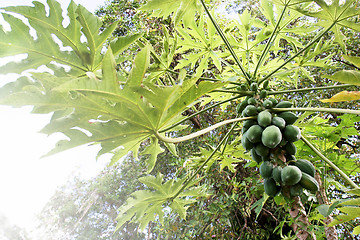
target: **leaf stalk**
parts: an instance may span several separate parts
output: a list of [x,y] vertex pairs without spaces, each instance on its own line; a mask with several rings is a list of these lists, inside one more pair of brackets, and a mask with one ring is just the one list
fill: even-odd
[[323,112],[332,113],[349,114],[360,115],[360,110],[343,109],[333,108],[272,108],[273,111],[278,112],[293,111],[306,112],[304,111],[313,112]]
[[312,88],[294,89],[288,90],[276,91],[268,92],[268,95],[273,95],[282,94],[298,92],[305,92],[309,91],[324,90],[340,88],[345,88],[354,86],[355,85],[347,84],[343,84],[341,85],[334,85],[330,86],[316,87]]
[[347,175],[330,160],[323,155],[314,145],[303,136],[301,138],[304,143],[308,146],[323,160],[331,167],[341,175],[345,180],[348,184],[357,189],[359,189],[359,186],[354,183]]
[[200,0],[207,14],[214,26],[216,30],[222,39],[228,49],[233,57],[235,61],[239,67],[242,73],[246,79],[250,84],[251,81],[250,76],[245,70],[237,56],[234,51],[224,34],[214,18],[212,16],[210,12],[206,6],[204,0]]
[[304,52],[315,43],[319,41],[336,23],[337,22],[334,22],[326,29],[316,37],[309,43],[303,48],[302,49],[287,60],[281,65],[274,70],[269,74],[265,76],[262,80],[259,81],[259,83],[261,83],[269,78],[279,70],[289,63],[290,62],[295,58]]
[[258,69],[262,63],[264,59],[264,58],[269,51],[271,46],[272,41],[274,37],[278,27],[279,27],[281,20],[282,19],[284,15],[288,5],[286,4],[283,9],[274,29],[266,44],[265,48],[261,55],[254,71],[254,76],[256,76]]
[[215,149],[213,151],[203,163],[200,167],[198,167],[196,171],[193,173],[191,177],[186,180],[181,188],[174,196],[169,199],[171,201],[177,197],[197,175],[200,171],[209,161],[215,154],[219,149],[221,145],[225,142],[232,132],[236,126],[238,122],[234,122],[230,129],[222,139]]
[[173,128],[196,116],[202,113],[207,111],[208,110],[225,103],[236,99],[245,96],[243,95],[240,95],[233,97],[229,99],[222,101],[219,102],[201,110],[187,117],[175,124],[171,125],[171,126],[164,129],[159,130],[158,132],[161,133],[168,131]]
[[215,129],[228,124],[231,123],[248,120],[250,119],[254,119],[257,117],[245,117],[241,118],[236,118],[223,121],[213,125],[207,128],[203,129],[199,131],[182,137],[174,138],[169,138],[161,135],[159,132],[155,132],[155,136],[160,140],[164,142],[171,143],[177,143],[189,140],[197,137],[207,133]]

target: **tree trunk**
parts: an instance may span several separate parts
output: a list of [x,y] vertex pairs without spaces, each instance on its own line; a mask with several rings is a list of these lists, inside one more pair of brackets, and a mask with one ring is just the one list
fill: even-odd
[[296,236],[299,240],[305,240],[309,239],[316,240],[316,237],[314,233],[308,231],[308,228],[310,225],[305,209],[300,199],[300,197],[294,197],[293,199],[294,201],[291,206],[290,212],[290,216],[296,221],[292,224],[293,231],[295,232]]
[[[323,185],[319,174],[320,173],[316,172],[315,178],[319,184],[320,188],[319,192],[316,193],[316,195],[317,199],[320,204],[325,204],[329,205],[329,202]],[[329,227],[325,226],[325,231],[327,240],[338,240],[338,238],[335,226],[331,227]],[[327,226],[333,219],[332,215],[329,215],[324,221],[324,222]]]

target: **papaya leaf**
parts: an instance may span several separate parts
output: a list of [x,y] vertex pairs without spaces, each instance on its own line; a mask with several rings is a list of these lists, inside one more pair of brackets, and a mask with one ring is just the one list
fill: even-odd
[[360,29],[359,25],[353,20],[351,18],[359,15],[360,11],[356,6],[356,1],[348,0],[341,1],[337,0],[328,1],[322,0],[315,0],[321,9],[318,11],[310,11],[299,8],[297,10],[306,15],[320,19],[320,21],[316,24],[325,28],[329,28],[330,26],[334,25],[332,29],[335,35],[335,41],[339,43],[342,48],[345,49],[345,45],[344,43],[345,37],[341,31],[341,27],[344,27],[359,31]]
[[273,0],[271,1],[277,4],[285,6],[285,5],[292,6],[303,3],[311,2],[314,0]]
[[[26,70],[31,69],[36,69],[41,66],[44,65],[56,72],[59,72],[59,66],[53,63],[63,64],[71,69],[65,73],[68,75],[77,76],[83,75],[87,72],[94,72],[100,67],[103,58],[102,49],[106,41],[116,27],[117,21],[104,31],[99,31],[102,24],[99,18],[93,15],[80,5],[76,5],[72,0],[67,9],[67,15],[70,21],[66,28],[63,24],[62,9],[57,1],[53,0],[48,0],[49,14],[46,13],[45,7],[41,2],[33,1],[34,6],[25,6],[7,7],[3,9],[8,12],[20,14],[28,20],[31,28],[35,30],[36,37],[31,36],[29,26],[19,19],[7,13],[2,13],[4,20],[10,25],[11,31],[5,31],[0,28],[0,57],[13,56],[20,54],[26,54],[26,57],[19,63],[10,62],[0,68],[0,72],[5,73],[21,73]],[[118,54],[136,40],[141,34],[121,38],[115,41],[111,44],[114,54]],[[79,40],[82,36],[86,38],[86,41]]]
[[360,196],[360,189],[351,189],[353,190],[349,190],[348,193],[353,194],[357,196]]
[[[198,23],[193,22],[185,28],[183,27],[178,27],[177,30],[181,37],[178,45],[182,46],[175,52],[180,53],[186,52],[190,49],[195,49],[195,52],[185,55],[185,59],[179,61],[179,63],[175,69],[180,69],[189,65],[189,63],[193,69],[196,65],[200,65],[198,66],[197,73],[201,75],[203,70],[207,69],[210,60],[220,72],[222,69],[221,60],[219,56],[221,52],[217,50],[223,43],[220,37],[217,35],[213,25],[211,24],[206,24],[204,16],[201,16]],[[205,35],[204,26],[207,26],[208,34]],[[207,22],[211,21],[207,18]]]
[[143,6],[138,10],[146,11],[150,11],[155,10],[152,15],[156,17],[163,17],[165,18],[169,16],[174,13],[173,17],[176,26],[181,20],[187,25],[193,21],[197,11],[201,10],[201,6],[197,0],[150,0]]
[[162,149],[158,143],[158,139],[155,137],[150,137],[151,141],[150,145],[146,147],[142,153],[144,155],[148,154],[150,155],[148,160],[146,162],[147,166],[147,170],[148,169],[152,170],[154,168],[158,154],[162,153],[164,151],[163,147]]
[[256,219],[257,219],[261,212],[263,207],[268,199],[269,199],[269,197],[265,192],[263,196],[263,197],[255,202],[251,207],[251,209],[256,209],[254,210],[256,214]]
[[127,221],[140,223],[140,227],[143,231],[148,224],[148,223],[155,220],[158,216],[160,223],[163,223],[164,209],[165,207],[169,207],[174,211],[178,213],[181,218],[185,219],[187,206],[195,201],[194,198],[204,196],[205,194],[200,187],[191,187],[199,181],[199,179],[196,180],[187,185],[187,189],[181,193],[174,199],[173,198],[181,188],[185,180],[186,179],[180,179],[176,181],[174,179],[164,182],[163,175],[159,172],[156,177],[150,176],[142,177],[138,180],[152,190],[142,190],[132,193],[125,204],[119,208],[119,214],[117,218],[118,222],[116,230],[120,229]]
[[353,234],[356,235],[360,234],[360,226],[356,226],[353,230]]
[[[150,154],[146,161],[147,169],[149,173],[155,165],[157,155],[163,151],[160,146],[158,141],[153,134],[161,129],[169,126],[183,118],[181,113],[189,107],[203,95],[223,85],[224,83],[201,82],[197,84],[198,79],[194,78],[173,86],[166,87],[154,85],[153,83],[143,81],[150,62],[150,48],[146,47],[137,54],[132,65],[132,69],[126,82],[120,84],[115,67],[116,63],[110,47],[102,60],[102,72],[100,77],[90,74],[78,78],[70,77],[58,77],[48,73],[33,73],[33,80],[22,77],[17,81],[4,86],[0,92],[0,103],[15,106],[33,105],[36,113],[55,113],[48,125],[43,129],[44,133],[50,134],[61,131],[69,139],[60,141],[46,156],[85,144],[101,144],[99,155],[109,152],[113,152],[112,164],[132,150],[137,157],[137,151],[141,144],[145,144],[144,154]],[[151,141],[146,141],[149,137]]]
[[353,64],[357,67],[360,68],[360,57],[352,56],[343,55],[342,57],[347,61]]
[[355,85],[360,86],[360,73],[359,71],[351,70],[341,70],[330,76],[328,75],[323,76],[329,79],[343,83],[351,84]]
[[360,92],[358,91],[343,91],[336,94],[329,99],[324,99],[319,101],[324,102],[343,102],[348,101],[359,100],[360,98]]
[[346,214],[341,214],[336,217],[328,226],[331,227],[342,223],[347,222],[354,219],[358,217],[360,217],[360,209],[359,205],[355,206],[344,207],[336,208],[343,213],[345,213]]

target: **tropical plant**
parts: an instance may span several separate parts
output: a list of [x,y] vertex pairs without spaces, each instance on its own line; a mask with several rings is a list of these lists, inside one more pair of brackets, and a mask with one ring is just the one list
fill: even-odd
[[[321,204],[330,205],[328,198],[335,199],[345,190],[358,189],[359,178],[358,162],[351,149],[343,148],[342,143],[358,140],[357,126],[360,110],[325,107],[312,107],[312,101],[306,103],[297,97],[302,93],[355,87],[360,84],[358,70],[343,70],[328,78],[337,81],[345,76],[347,84],[329,83],[324,86],[296,87],[305,79],[316,82],[311,75],[320,69],[333,69],[334,64],[326,53],[337,46],[347,55],[343,30],[359,31],[359,1],[262,0],[259,7],[262,17],[253,16],[250,11],[244,10],[237,20],[230,20],[222,26],[214,17],[215,13],[204,0],[172,0],[166,1],[150,0],[138,10],[151,12],[154,17],[171,18],[175,31],[168,32],[164,27],[162,47],[154,47],[141,33],[117,38],[106,45],[118,21],[103,29],[102,22],[83,7],[71,2],[67,10],[69,24],[64,27],[61,8],[55,0],[48,0],[49,15],[41,3],[35,2],[34,7],[6,7],[2,13],[11,30],[0,30],[0,57],[27,54],[20,63],[8,62],[0,71],[18,73],[45,65],[49,72],[32,73],[30,77],[20,77],[17,81],[9,83],[0,89],[0,103],[17,107],[31,104],[34,113],[53,113],[52,120],[41,131],[47,134],[61,132],[68,138],[59,142],[49,155],[84,144],[100,144],[99,155],[111,152],[113,164],[132,152],[133,156],[140,159],[146,167],[145,174],[137,177],[146,188],[133,192],[125,203],[118,210],[118,231],[128,222],[138,223],[142,231],[152,222],[166,225],[166,219],[175,215],[185,220],[191,206],[201,207],[201,199],[207,198],[211,192],[217,197],[224,193],[235,193],[231,207],[237,202],[251,197],[242,198],[233,187],[246,192],[249,188],[229,182],[230,191],[211,191],[212,178],[207,179],[212,168],[234,173],[240,168],[259,168],[261,178],[241,179],[251,187],[250,193],[258,200],[245,208],[259,215],[268,202],[282,206],[289,214],[279,222],[280,215],[272,215],[278,225],[262,235],[267,237],[276,230],[283,238],[284,225],[291,227],[287,234],[298,239],[321,238],[324,228],[328,239],[337,239],[337,231],[332,225],[344,222],[339,220],[330,225],[332,209],[342,204],[331,205],[326,212]],[[212,136],[214,143],[199,148],[200,155],[193,151],[188,159],[180,158],[176,170],[165,177],[157,165],[157,157],[166,150],[177,157],[176,144],[188,142],[205,134]],[[223,111],[218,122],[196,132],[180,137],[179,130],[185,128],[188,120],[218,107]],[[137,44],[139,50],[131,63],[120,55],[132,44]],[[233,229],[232,236],[217,232],[212,236],[220,238],[241,237],[245,231],[229,221]],[[351,92],[340,100],[352,101],[358,92]],[[358,68],[358,57],[348,56],[346,59]],[[360,208],[355,197],[350,203],[354,210]],[[28,24],[11,14],[20,14],[28,20]],[[188,238],[201,236],[201,230],[189,234]],[[351,220],[359,216],[355,211],[345,220]],[[320,205],[322,216],[312,207]],[[189,110],[195,112],[188,117],[182,114]],[[347,206],[337,209],[349,214]],[[293,99],[281,98],[293,93]],[[224,199],[212,198],[220,204]],[[30,33],[30,28],[36,31],[36,36]]]

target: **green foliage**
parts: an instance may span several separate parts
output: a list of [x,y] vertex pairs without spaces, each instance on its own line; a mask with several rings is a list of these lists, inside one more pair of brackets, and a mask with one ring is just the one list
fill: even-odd
[[[328,197],[336,199],[346,185],[357,186],[359,170],[354,157],[358,150],[342,146],[348,141],[357,141],[359,117],[350,115],[358,112],[345,109],[311,108],[315,94],[309,91],[337,88],[324,81],[328,88],[318,88],[318,74],[326,68],[326,78],[359,86],[357,71],[345,69],[332,74],[334,49],[340,45],[345,52],[344,29],[360,30],[356,23],[359,12],[357,1],[316,1],[317,7],[306,0],[262,0],[257,11],[242,11],[238,20],[226,20],[219,24],[215,19],[216,9],[208,9],[204,0],[161,1],[151,0],[139,8],[143,11],[152,11],[152,17],[161,17],[169,25],[161,27],[162,39],[146,34],[126,35],[109,42],[122,19],[106,26],[83,7],[71,2],[67,10],[70,23],[65,28],[60,5],[54,0],[48,0],[49,15],[41,3],[35,2],[33,7],[8,7],[1,13],[10,26],[10,31],[0,30],[0,57],[28,54],[18,67],[13,61],[0,68],[1,73],[20,73],[46,65],[48,73],[31,73],[31,77],[20,77],[17,81],[9,83],[0,89],[0,103],[17,107],[32,105],[34,113],[53,113],[50,123],[41,130],[47,134],[62,132],[66,137],[47,155],[85,144],[100,144],[101,149],[98,154],[113,153],[112,164],[131,153],[144,170],[135,174],[141,185],[119,209],[118,230],[126,230],[128,222],[139,224],[142,231],[147,228],[156,232],[159,239],[169,237],[184,239],[215,236],[220,239],[261,239],[291,235],[290,226],[299,226],[310,236],[328,226],[312,227],[299,223],[297,217],[284,217],[285,211],[295,207],[288,201],[303,190],[297,189],[291,190],[278,179],[266,181],[265,192],[272,196],[277,194],[281,184],[283,193],[270,201],[264,193],[264,188],[254,168],[263,160],[270,160],[277,166],[284,166],[300,157],[315,163],[316,169],[325,181],[324,194],[329,191]],[[249,136],[249,131],[236,129],[237,122],[256,118],[265,107],[271,114],[266,118],[260,117],[257,134]],[[296,197],[304,202],[304,209],[300,209],[300,204],[295,206],[298,211],[309,212],[310,220],[315,219],[311,201],[318,201],[308,190]],[[285,182],[294,185],[300,181],[301,171],[295,166],[287,166],[281,171]],[[273,124],[272,114],[283,117],[287,125],[277,122],[276,132],[264,137],[263,127]],[[184,123],[189,120],[198,128],[212,125],[197,132],[181,137]],[[294,105],[307,108],[291,108],[291,104],[273,109],[273,105],[294,93]],[[288,156],[284,136],[291,142],[296,141],[295,156]],[[348,56],[343,58],[358,69],[359,65],[358,57]],[[173,143],[187,142],[185,157]],[[338,210],[346,213],[357,208],[357,203],[353,206],[341,206]],[[28,25],[8,12],[21,14],[29,21]],[[297,89],[298,85],[306,85],[308,79],[314,85],[310,88]],[[296,182],[290,173],[286,173],[288,168],[296,168]],[[349,214],[344,218],[347,223],[358,215]],[[251,163],[249,154],[243,151],[248,150],[258,161]],[[156,161],[161,155],[167,155],[167,160]],[[203,140],[199,143],[191,139],[201,136]],[[237,99],[247,96],[240,106]],[[270,150],[254,143],[263,142]],[[241,112],[249,118],[238,118]],[[30,32],[30,27],[35,30],[35,38]],[[200,122],[199,113],[203,113],[204,119]],[[329,169],[321,160],[330,165],[334,170]],[[211,226],[215,219],[220,224]],[[325,187],[332,183],[335,189]],[[161,226],[168,227],[163,233]],[[310,115],[317,110],[322,113]],[[263,177],[272,177],[272,172]],[[185,221],[189,221],[189,227],[185,226]],[[338,113],[348,113],[338,117]]]
[[[142,190],[132,193],[126,204],[119,208],[118,224],[117,229],[121,228],[127,221],[136,222],[141,222],[140,227],[143,231],[150,221],[154,221],[157,216],[163,225],[164,218],[164,214],[163,210],[165,206],[168,206],[176,212],[181,218],[185,219],[187,206],[196,200],[192,199],[204,195],[201,188],[195,188],[197,187],[189,188],[193,185],[196,184],[199,180],[192,182],[187,185],[189,189],[186,191],[179,193],[179,191],[182,187],[182,185],[186,179],[179,179],[177,182],[172,179],[163,183],[163,176],[159,173],[156,177],[152,176],[147,176],[139,178],[140,182],[155,190],[156,191]],[[170,200],[171,204],[166,205]]]
[[173,13],[175,13],[173,17],[176,26],[182,19],[186,25],[187,24],[190,23],[193,18],[196,14],[196,10],[198,10],[200,6],[196,0],[165,0],[167,1],[159,0],[151,0],[139,9],[145,11],[150,11],[155,10],[152,15],[156,17],[167,17]]
[[358,10],[356,6],[356,1],[346,0],[342,3],[338,0],[332,0],[329,5],[325,0],[314,0],[320,7],[320,11],[305,11],[301,10],[301,12],[309,16],[318,18],[320,20],[318,25],[327,28],[331,28],[335,35],[335,41],[339,43],[342,48],[345,49],[344,40],[344,36],[341,31],[341,27],[346,27],[358,31],[360,30],[359,26],[356,23],[353,18],[359,15]]

